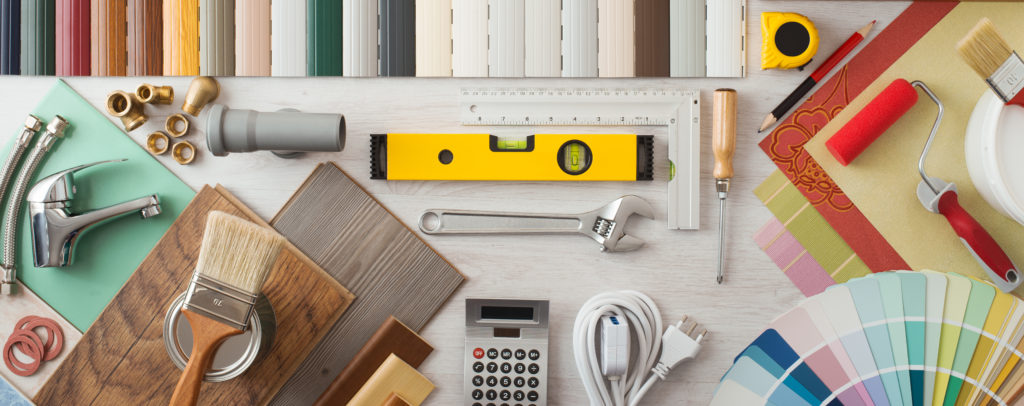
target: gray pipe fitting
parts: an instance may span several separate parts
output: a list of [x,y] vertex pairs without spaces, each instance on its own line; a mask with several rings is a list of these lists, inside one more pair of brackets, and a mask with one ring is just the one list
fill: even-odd
[[207,144],[211,153],[216,156],[224,156],[234,152],[250,152],[260,150],[269,150],[282,157],[292,157],[289,153],[314,151],[331,152],[341,151],[344,147],[346,126],[344,116],[339,114],[303,113],[292,110],[284,110],[276,112],[259,112],[251,110],[233,110],[219,104],[214,104],[209,108],[206,124]]

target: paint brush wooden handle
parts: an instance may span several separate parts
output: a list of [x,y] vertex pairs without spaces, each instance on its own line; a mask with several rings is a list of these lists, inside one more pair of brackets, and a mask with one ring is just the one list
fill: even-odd
[[169,405],[176,406],[196,405],[203,380],[207,371],[210,369],[219,346],[228,338],[242,333],[243,331],[188,310],[182,310],[192,329],[193,345],[189,360],[177,384]]

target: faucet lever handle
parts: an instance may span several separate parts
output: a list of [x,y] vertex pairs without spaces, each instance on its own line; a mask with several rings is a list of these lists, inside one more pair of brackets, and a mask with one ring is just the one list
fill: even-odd
[[54,174],[50,175],[36,183],[27,194],[26,200],[31,203],[48,203],[65,202],[71,200],[75,192],[73,174],[84,169],[101,164],[126,161],[126,159],[115,159],[95,162],[81,165],[58,172]]

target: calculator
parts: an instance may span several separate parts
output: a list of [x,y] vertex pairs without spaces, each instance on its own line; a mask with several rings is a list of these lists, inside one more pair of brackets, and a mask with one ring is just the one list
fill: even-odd
[[549,301],[543,300],[466,299],[465,377],[464,382],[465,406],[545,406],[547,397],[548,333],[548,315]]

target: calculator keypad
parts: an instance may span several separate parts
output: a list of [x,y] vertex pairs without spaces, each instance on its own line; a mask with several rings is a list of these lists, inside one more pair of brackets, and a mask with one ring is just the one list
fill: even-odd
[[522,406],[540,406],[541,377],[542,369],[538,363],[541,359],[541,351],[537,349],[523,348],[469,348],[472,373],[469,383],[473,386],[469,392],[471,400],[467,405],[479,406],[517,403]]

